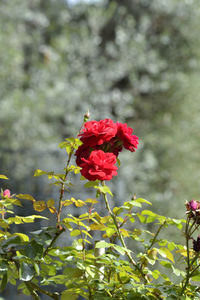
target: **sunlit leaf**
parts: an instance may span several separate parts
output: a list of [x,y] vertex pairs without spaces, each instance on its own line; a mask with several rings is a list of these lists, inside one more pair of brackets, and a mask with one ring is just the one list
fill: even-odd
[[99,202],[97,199],[89,198],[88,197],[85,201],[86,203],[90,203],[95,204]]
[[7,180],[9,178],[7,176],[0,174],[0,179],[4,179]]
[[47,172],[40,169],[37,169],[34,174],[35,177],[43,175],[54,175],[54,172]]
[[35,211],[41,212],[46,209],[46,203],[43,201],[37,201],[33,202],[33,207]]
[[72,236],[77,236],[81,234],[81,230],[76,229],[70,232],[71,237]]
[[29,237],[25,234],[21,233],[16,233],[13,235],[16,235],[20,237],[23,242],[28,242],[29,241]]
[[169,250],[168,248],[160,248],[156,250],[158,251],[158,253],[162,256],[166,258],[167,258],[174,263],[174,259],[173,255]]
[[50,212],[53,214],[56,212],[55,202],[54,199],[49,199],[47,202],[47,206]]
[[105,194],[109,193],[107,194],[110,194],[112,197],[113,195],[109,187],[105,185],[103,186],[99,186],[98,189],[101,193]]

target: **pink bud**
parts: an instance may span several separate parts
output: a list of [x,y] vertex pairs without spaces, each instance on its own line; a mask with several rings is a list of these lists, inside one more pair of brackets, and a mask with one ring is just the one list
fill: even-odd
[[3,195],[4,197],[8,197],[8,199],[11,195],[10,191],[11,190],[7,189],[3,192]]
[[194,211],[197,209],[198,209],[198,202],[194,200],[193,200],[189,201],[188,205],[189,203],[189,208]]

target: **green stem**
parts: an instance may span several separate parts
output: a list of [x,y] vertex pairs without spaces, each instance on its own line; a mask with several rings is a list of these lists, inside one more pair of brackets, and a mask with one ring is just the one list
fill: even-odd
[[166,221],[164,221],[159,227],[150,245],[147,249],[147,251],[151,249],[155,242],[157,237],[164,225],[165,225]]
[[[196,220],[194,220],[190,227],[188,231],[188,235],[191,236],[194,231],[194,229],[191,234],[191,231],[196,222]],[[196,228],[195,226],[195,231],[198,226],[199,226],[198,224]]]
[[[63,199],[64,194],[65,182],[67,178],[69,171],[69,166],[71,159],[71,158],[73,154],[75,149],[73,147],[69,154],[68,159],[66,166],[64,178],[63,178],[60,191],[59,204],[58,210],[57,213],[57,222],[58,224],[61,220],[62,201]],[[84,121],[81,125],[80,129],[76,136],[77,137],[78,137],[82,129],[84,124],[88,119],[84,117]]]
[[[109,205],[108,198],[107,200],[107,195],[104,193],[102,193],[105,201],[106,207],[109,213],[112,218],[116,228],[118,237],[125,250],[125,252],[129,260],[132,264],[139,272],[142,276],[146,283],[146,280],[145,275],[142,271],[138,266],[137,264],[132,257],[129,252],[125,242],[119,228],[116,218],[111,209]],[[103,187],[105,184],[103,181],[102,183]]]
[[181,290],[180,295],[184,295],[183,294],[186,288],[190,278],[190,261],[189,244],[189,234],[188,236],[189,230],[189,222],[190,222],[189,218],[187,218],[186,223],[185,233],[186,243],[187,256],[186,260],[187,264],[186,273],[186,277],[184,285],[183,285]]
[[33,298],[33,299],[38,300],[40,300],[41,299],[37,293],[32,287],[30,281],[26,281],[28,282],[25,282],[25,284],[30,293]]
[[193,230],[191,233],[189,230],[188,235],[189,237],[193,235],[192,234],[196,231],[199,226],[199,223]]
[[49,250],[54,244],[58,238],[65,230],[63,227],[61,230],[57,231],[56,235],[54,237],[49,245],[46,249],[43,254],[43,256],[44,258],[47,254]]
[[68,169],[72,155],[74,151],[74,150],[73,148],[69,154],[68,160],[67,162],[65,174],[62,182],[60,191],[59,204],[57,215],[57,223],[59,223],[61,219],[61,218],[62,202],[64,194],[65,182],[67,178],[68,172],[69,174],[69,169]]
[[43,289],[39,286],[30,281],[27,283],[29,283],[31,288],[34,290],[36,290],[46,295],[55,300],[59,300],[59,294],[55,293],[51,293]]

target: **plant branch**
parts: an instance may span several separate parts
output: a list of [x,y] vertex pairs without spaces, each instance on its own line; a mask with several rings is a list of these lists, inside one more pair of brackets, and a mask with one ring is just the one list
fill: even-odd
[[[69,171],[69,166],[71,159],[71,158],[73,154],[75,149],[73,148],[72,148],[68,155],[68,158],[65,170],[64,178],[63,178],[60,190],[59,203],[59,205],[57,215],[57,222],[58,224],[61,220],[62,201],[63,199],[64,194],[65,182],[67,178]],[[83,123],[82,123],[79,131],[76,136],[77,138],[80,133],[84,124],[88,119],[89,117],[87,119],[87,113],[84,117],[84,119]],[[88,113],[89,115],[89,112]]]
[[[129,252],[125,242],[119,228],[116,218],[111,209],[109,205],[108,198],[107,200],[107,195],[104,193],[102,193],[105,201],[106,207],[109,213],[112,218],[116,228],[118,237],[125,250],[125,252],[129,260],[132,264],[139,272],[142,276],[142,277],[145,281],[145,282],[147,281],[145,277],[145,275],[134,260]],[[103,187],[105,184],[103,181],[102,183]]]
[[159,227],[150,245],[147,249],[147,251],[150,250],[156,241],[156,239],[158,235],[165,224],[166,222],[165,220]]
[[62,230],[57,231],[54,237],[49,245],[46,249],[43,254],[43,256],[44,258],[47,254],[49,250],[54,244],[58,238],[65,230],[65,228],[60,229]]
[[180,294],[180,295],[184,295],[183,294],[186,288],[189,281],[191,275],[190,272],[190,261],[189,244],[189,234],[188,236],[189,230],[189,222],[190,222],[189,218],[187,218],[186,223],[185,231],[186,243],[187,254],[186,263],[187,261],[186,276],[185,283],[182,287]]
[[35,289],[40,292],[46,295],[55,300],[59,300],[59,294],[55,293],[51,293],[41,288],[41,287],[30,281],[27,283],[29,283],[31,288],[35,290]]
[[38,300],[40,300],[41,299],[37,293],[33,288],[31,285],[31,283],[32,282],[29,281],[25,282],[25,284],[30,293],[33,298],[33,299]]

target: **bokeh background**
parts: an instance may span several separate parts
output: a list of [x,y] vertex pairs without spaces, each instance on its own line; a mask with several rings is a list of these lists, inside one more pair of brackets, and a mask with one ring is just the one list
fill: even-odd
[[[133,194],[147,199],[153,203],[153,210],[172,217],[184,217],[185,211],[184,202],[193,198],[200,199],[200,157],[199,153],[200,139],[200,34],[200,7],[198,1],[192,0],[95,0],[86,1],[72,0],[0,0],[0,7],[0,173],[10,177],[10,182],[0,182],[2,188],[10,188],[13,193],[29,193],[39,200],[49,199],[55,191],[45,183],[44,178],[33,178],[34,170],[38,168],[48,171],[59,171],[63,169],[67,158],[66,153],[58,148],[58,144],[66,138],[76,134],[88,109],[92,119],[98,120],[111,117],[114,121],[126,122],[134,129],[134,133],[140,137],[140,146],[136,153],[122,153],[120,157],[122,163],[120,169],[118,178],[113,179],[112,187],[118,202],[130,199]],[[80,197],[84,198],[83,191],[76,191]],[[24,206],[24,214],[31,207]]]

